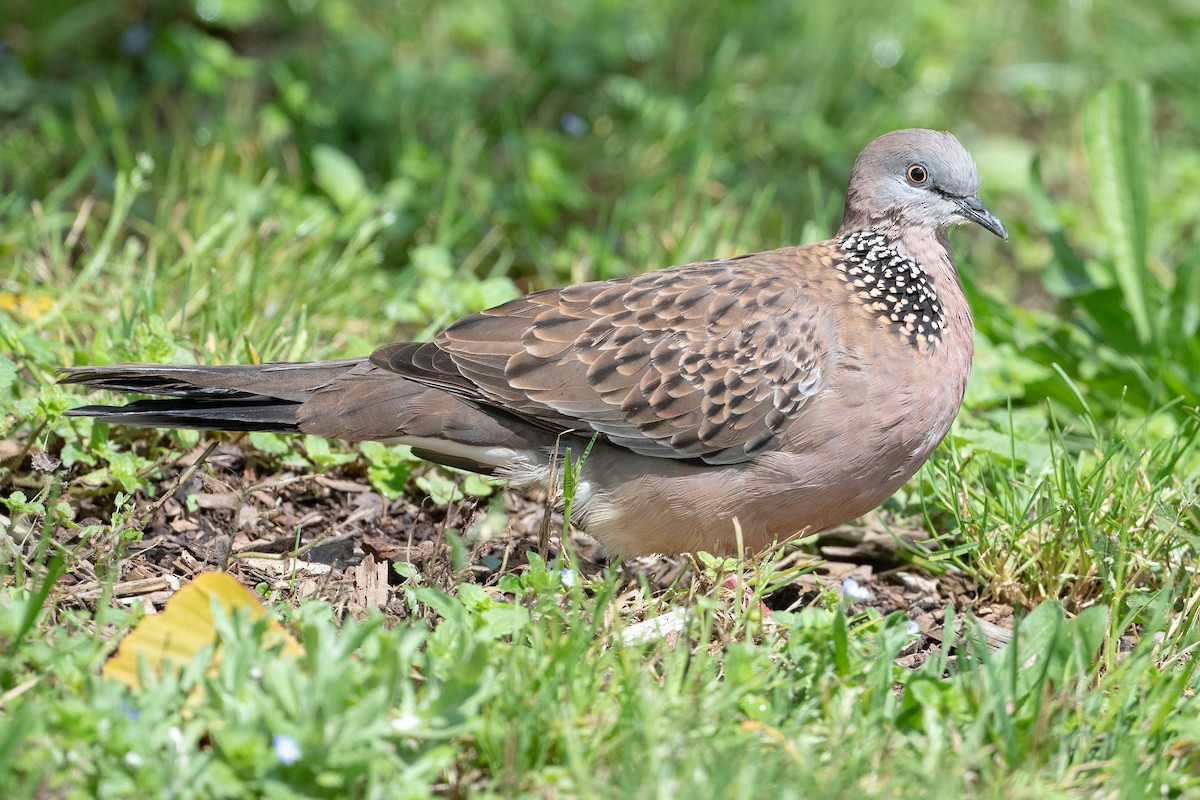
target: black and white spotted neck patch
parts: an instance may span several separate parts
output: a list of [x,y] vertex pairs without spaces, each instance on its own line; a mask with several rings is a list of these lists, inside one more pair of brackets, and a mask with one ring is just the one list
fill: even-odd
[[942,304],[924,269],[914,260],[898,252],[885,236],[873,229],[865,229],[840,236],[837,241],[846,257],[835,264],[844,280],[853,286],[862,302],[907,343],[934,346],[940,342],[946,324]]

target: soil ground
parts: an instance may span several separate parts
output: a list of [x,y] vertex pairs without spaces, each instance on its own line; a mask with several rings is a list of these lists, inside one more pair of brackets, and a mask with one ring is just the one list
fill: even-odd
[[[372,487],[359,463],[315,473],[281,471],[279,465],[260,461],[234,442],[218,445],[199,469],[186,471],[204,450],[202,446],[166,465],[153,497],[140,494],[134,498],[135,517],[143,521],[142,537],[118,560],[112,544],[94,543],[60,582],[62,606],[91,606],[101,598],[105,565],[116,563],[121,573],[112,590],[116,601],[127,605],[138,599],[153,614],[180,585],[204,570],[225,570],[250,587],[266,585],[297,601],[309,598],[327,599],[345,613],[363,615],[373,606],[398,619],[410,613],[394,563],[408,562],[425,583],[447,589],[464,580],[494,588],[503,574],[526,568],[527,553],[542,550],[551,558],[561,549],[562,514],[550,511],[548,529],[545,499],[502,489],[493,497],[440,504],[403,497],[390,501]],[[786,551],[776,567],[810,562],[814,569],[777,588],[762,601],[768,610],[796,610],[818,601],[824,589],[840,589],[850,577],[868,594],[851,605],[851,612],[871,607],[884,615],[901,610],[917,623],[921,633],[899,662],[914,668],[942,641],[941,628],[947,606],[976,616],[992,644],[1002,644],[1012,623],[1012,607],[987,600],[966,576],[952,571],[936,575],[916,567],[901,556],[904,538],[924,539],[925,533],[885,527],[877,516],[868,519],[823,533],[813,546]],[[629,625],[639,621],[647,596],[688,584],[700,572],[691,557],[660,556],[618,561]],[[570,531],[575,568],[586,577],[613,566],[613,560],[585,533]],[[108,518],[108,496],[76,498],[83,517]]]

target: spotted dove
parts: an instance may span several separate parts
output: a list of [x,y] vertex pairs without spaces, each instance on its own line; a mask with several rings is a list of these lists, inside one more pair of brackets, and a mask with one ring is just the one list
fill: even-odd
[[574,500],[575,521],[613,552],[627,555],[735,548],[737,528],[752,551],[802,531],[817,531],[862,515],[884,501],[916,471],[947,433],[963,398],[973,354],[973,325],[945,230],[969,221],[1007,239],[1006,227],[979,201],[977,169],[967,151],[948,133],[913,129],[891,132],[868,144],[854,164],[841,229],[833,240],[543,291],[458,320],[430,342],[390,344],[361,359],[237,366],[129,364],[68,369],[62,382],[160,396],[120,407],[83,406],[67,413],[130,425],[239,431],[270,431],[409,444],[423,459],[507,478],[517,488],[547,488],[552,462],[568,446],[578,455],[595,436]]

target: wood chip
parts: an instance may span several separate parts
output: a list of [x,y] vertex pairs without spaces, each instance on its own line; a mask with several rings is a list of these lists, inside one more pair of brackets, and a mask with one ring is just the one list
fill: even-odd
[[841,581],[847,578],[853,578],[861,583],[865,583],[871,579],[874,570],[868,565],[837,561],[828,561],[821,564],[818,573],[837,581]]
[[[251,557],[238,560],[247,568],[261,573],[266,576],[287,581],[293,578],[317,578],[326,576],[330,573],[332,568],[327,565],[293,559],[274,559]],[[273,588],[286,588],[286,586],[277,586],[273,584]]]
[[259,516],[259,511],[254,505],[244,505],[239,508],[237,524],[238,529],[250,529],[257,523]]
[[355,587],[353,600],[364,609],[379,608],[385,607],[389,598],[388,574],[390,565],[385,561],[377,562],[372,555],[367,555],[359,564],[353,567],[353,574]]
[[196,501],[199,508],[208,509],[213,509],[232,510],[237,507],[238,499],[237,494],[221,492],[222,493],[203,493],[196,495]]
[[[984,640],[990,650],[995,651],[1012,641],[1014,634],[1012,627],[1006,627],[972,616],[969,623],[977,628],[983,634]],[[967,620],[961,616],[955,616],[954,646],[962,646],[966,642],[965,638],[967,631]],[[944,626],[936,626],[928,630],[923,631],[932,641],[940,643],[944,641],[946,633]]]
[[980,619],[975,620],[984,636],[989,647],[994,650],[998,649],[1012,641],[1014,634],[1013,629],[994,624],[986,620]]
[[647,643],[659,639],[665,639],[668,646],[672,646],[686,627],[686,608],[678,608],[669,612],[626,627],[621,634],[622,644],[631,645]]
[[264,491],[253,491],[250,496],[267,508],[274,508],[278,506],[280,502],[280,497]]
[[170,529],[176,533],[182,534],[191,533],[200,530],[200,526],[191,520],[186,518],[181,517],[172,520],[169,524]]
[[251,540],[247,539],[240,539],[235,542],[232,549],[236,553],[254,552],[263,553],[286,553],[295,546],[295,536],[290,534],[278,535],[280,536],[265,537]]
[[404,544],[399,543],[387,537],[380,536],[364,535],[361,544],[362,551],[377,561],[384,562],[406,562],[417,563],[429,560],[436,555],[438,548],[438,542],[431,540],[425,540],[414,544],[411,548]]
[[168,590],[164,590],[134,597],[117,598],[117,602],[124,606],[129,607],[140,602],[144,614],[149,615],[157,614],[170,598],[174,595],[174,591]]
[[892,574],[909,591],[933,596],[938,594],[938,584],[935,578],[915,574],[904,571],[898,571]]
[[335,491],[350,493],[354,493],[367,492],[371,491],[371,486],[347,480],[337,479],[322,476],[318,476],[315,480],[319,484]]
[[61,464],[60,460],[49,455],[43,451],[39,451],[32,456],[31,465],[34,470],[50,473],[56,471]]
[[[172,592],[179,588],[180,583],[178,578],[170,575],[121,582],[114,585],[111,592],[114,597],[135,597],[157,591],[168,590]],[[93,600],[99,597],[103,592],[103,586],[98,581],[89,581],[78,585],[67,591],[70,595],[79,600]]]

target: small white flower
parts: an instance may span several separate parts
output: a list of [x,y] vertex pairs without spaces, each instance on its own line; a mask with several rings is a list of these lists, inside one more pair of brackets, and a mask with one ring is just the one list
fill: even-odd
[[921,630],[919,624],[914,620],[908,620],[907,631],[910,637],[916,637],[921,635]]
[[391,726],[394,731],[399,734],[406,734],[416,729],[420,723],[420,719],[414,714],[406,712],[391,721]]
[[843,595],[852,600],[861,601],[868,601],[873,599],[873,593],[865,587],[860,585],[857,580],[852,577],[846,577],[842,583]]
[[576,585],[577,581],[577,573],[573,570],[569,568],[563,568],[561,572],[561,582],[564,587],[570,588]]
[[291,765],[299,761],[302,756],[301,749],[297,741],[293,736],[286,734],[275,734],[272,740],[275,753],[280,762],[286,765]]
[[139,753],[134,751],[130,751],[125,754],[123,761],[127,766],[136,768],[142,765],[143,760]]

